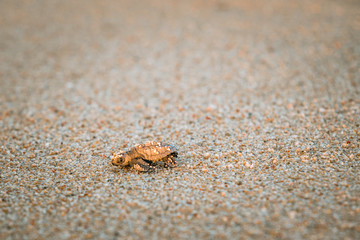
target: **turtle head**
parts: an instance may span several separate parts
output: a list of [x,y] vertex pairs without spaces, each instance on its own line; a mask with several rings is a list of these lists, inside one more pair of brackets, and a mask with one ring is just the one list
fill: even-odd
[[119,151],[121,152],[113,153],[112,159],[111,157],[111,161],[112,165],[119,166],[124,166],[128,164],[127,157],[127,156],[124,151]]

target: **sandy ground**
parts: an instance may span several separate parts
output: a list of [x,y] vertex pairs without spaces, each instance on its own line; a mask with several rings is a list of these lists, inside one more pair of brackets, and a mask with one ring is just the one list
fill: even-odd
[[[355,0],[288,1],[284,0],[258,1],[31,1],[0,1],[0,239],[290,239],[360,239],[360,134],[360,2]],[[161,140],[176,145],[179,150],[178,167],[171,169],[159,168],[155,173],[139,173],[132,169],[112,167],[110,163],[111,153],[149,140]]]

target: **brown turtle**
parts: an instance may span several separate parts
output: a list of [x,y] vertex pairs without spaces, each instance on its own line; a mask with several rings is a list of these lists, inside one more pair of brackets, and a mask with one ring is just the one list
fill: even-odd
[[144,144],[138,145],[125,152],[121,151],[117,153],[114,153],[111,159],[112,164],[118,166],[130,166],[135,168],[136,170],[145,172],[151,170],[155,169],[154,165],[158,162],[163,162],[165,167],[175,167],[176,165],[175,157],[177,157],[177,151],[175,147],[169,144],[164,143],[160,142],[151,141]]

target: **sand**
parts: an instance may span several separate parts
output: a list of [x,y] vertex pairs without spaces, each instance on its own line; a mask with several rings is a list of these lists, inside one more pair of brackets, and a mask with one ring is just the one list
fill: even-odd
[[[360,134],[360,5],[358,1],[289,1],[283,0],[255,1],[51,1],[0,1],[0,239],[356,239],[360,237]],[[170,169],[159,167],[154,173],[140,173],[133,169],[115,167],[110,164],[111,153],[151,140],[162,141],[173,144],[179,149],[178,166]]]

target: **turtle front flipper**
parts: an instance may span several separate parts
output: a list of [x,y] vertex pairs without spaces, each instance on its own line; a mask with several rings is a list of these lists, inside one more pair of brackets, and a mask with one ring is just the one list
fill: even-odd
[[130,163],[130,166],[139,171],[144,172],[153,171],[155,168],[143,160],[139,158],[135,158],[137,159],[132,159]]
[[144,159],[141,159],[151,166],[155,166],[158,164],[156,162]]
[[164,166],[167,167],[172,167],[170,168],[176,167],[177,163],[175,159],[174,160],[174,156],[170,155],[170,156],[165,157],[163,161],[164,162]]

